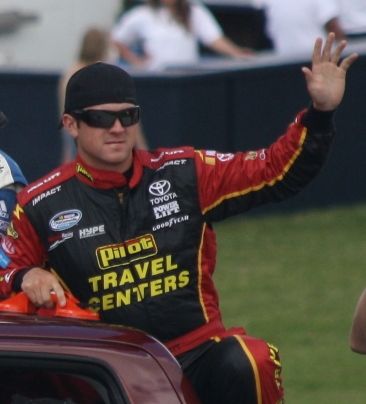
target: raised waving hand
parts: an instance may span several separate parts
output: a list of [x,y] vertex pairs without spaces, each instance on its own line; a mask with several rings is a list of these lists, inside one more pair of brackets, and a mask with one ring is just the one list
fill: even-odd
[[312,60],[312,64],[311,68],[303,67],[302,70],[305,76],[308,91],[313,103],[314,108],[323,111],[335,110],[342,100],[344,94],[345,88],[346,72],[358,57],[358,53],[353,53],[341,60],[342,53],[347,46],[347,42],[343,40],[334,47],[335,37],[334,33],[330,33],[327,38],[323,47],[323,41],[320,37],[315,42]]

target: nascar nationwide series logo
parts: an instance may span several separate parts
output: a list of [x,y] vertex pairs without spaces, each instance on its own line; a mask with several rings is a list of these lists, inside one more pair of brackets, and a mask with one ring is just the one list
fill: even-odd
[[76,209],[71,209],[65,211],[59,212],[52,217],[49,222],[50,228],[55,231],[60,231],[60,232],[68,229],[74,226],[80,221],[82,217],[82,213],[80,210]]

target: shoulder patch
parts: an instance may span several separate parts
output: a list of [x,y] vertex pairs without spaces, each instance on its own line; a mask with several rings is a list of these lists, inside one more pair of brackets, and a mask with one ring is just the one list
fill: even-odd
[[55,192],[51,191],[58,188],[62,182],[64,182],[75,175],[75,164],[73,161],[72,163],[62,166],[52,171],[43,177],[31,183],[18,193],[18,199],[21,205],[27,204],[32,199],[36,198],[38,203],[42,199],[41,196],[51,192],[51,194]]
[[160,148],[154,151],[148,152],[144,152],[142,151],[139,157],[142,158],[143,163],[151,168],[156,169],[162,168],[162,167],[167,165],[167,163],[172,161],[186,159],[190,159],[194,158],[194,149],[191,147],[178,147],[176,148]]

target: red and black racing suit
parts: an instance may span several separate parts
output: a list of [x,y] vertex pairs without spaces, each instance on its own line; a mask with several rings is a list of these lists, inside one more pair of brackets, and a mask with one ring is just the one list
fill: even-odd
[[[25,188],[18,196],[19,203],[15,210],[9,233],[14,242],[14,252],[10,257],[12,262],[0,284],[2,292],[19,289],[20,275],[28,268],[46,265],[55,272],[65,288],[70,290],[81,301],[99,310],[103,321],[136,327],[144,330],[163,341],[177,357],[215,337],[216,341],[229,335],[240,336],[241,346],[250,360],[255,381],[257,402],[273,403],[280,399],[282,392],[275,348],[266,346],[259,354],[254,341],[245,340],[243,329],[226,330],[222,323],[217,296],[212,277],[215,268],[216,244],[212,223],[270,201],[280,201],[298,192],[317,174],[325,159],[333,136],[332,113],[322,113],[311,109],[297,116],[284,135],[267,149],[232,154],[198,150],[188,147],[158,150],[154,152],[135,151],[132,174],[127,177],[118,173],[98,170],[88,166],[80,159],[59,168]],[[267,362],[275,362],[270,370],[262,371],[256,363],[261,354]],[[271,387],[266,386],[271,378]]]

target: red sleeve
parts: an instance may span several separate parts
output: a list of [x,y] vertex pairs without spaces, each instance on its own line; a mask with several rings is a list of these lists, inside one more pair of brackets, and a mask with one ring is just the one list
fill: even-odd
[[32,267],[37,266],[43,267],[45,263],[45,258],[46,254],[42,248],[42,244],[37,234],[29,221],[22,208],[18,203],[13,211],[12,220],[7,232],[9,238],[12,242],[12,247],[8,255],[10,263],[6,269],[1,271],[0,282],[0,291],[1,295],[7,295],[11,293],[14,279],[16,274],[21,270]]
[[270,146],[259,150],[234,153],[219,153],[215,151],[197,151],[195,159],[197,168],[200,200],[202,212],[207,216],[208,220],[219,220],[231,215],[241,213],[251,208],[267,202],[282,200],[298,192],[317,174],[325,159],[333,133],[332,125],[314,124],[317,112],[310,112],[311,118],[307,119],[313,123],[307,127],[302,124],[305,111],[298,115],[296,119],[287,129],[286,133]]

